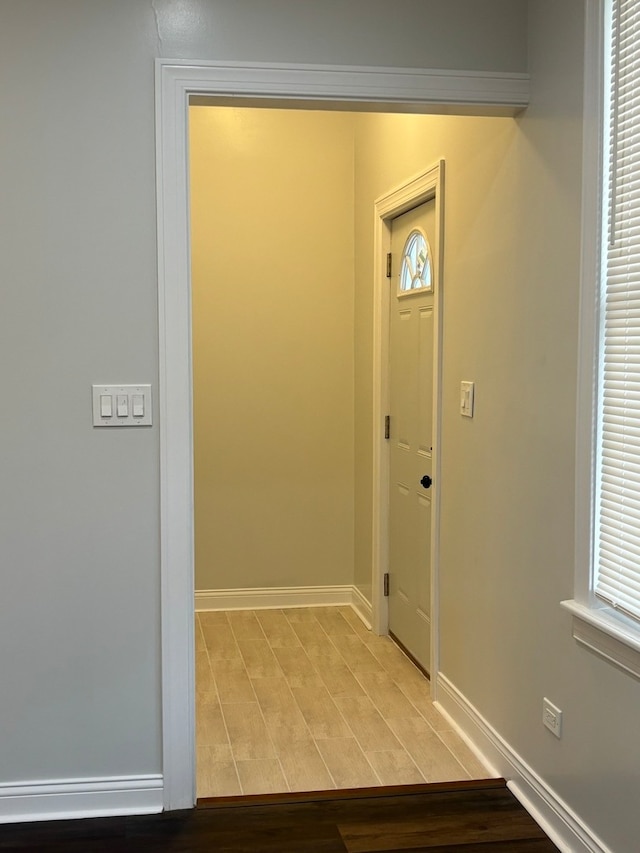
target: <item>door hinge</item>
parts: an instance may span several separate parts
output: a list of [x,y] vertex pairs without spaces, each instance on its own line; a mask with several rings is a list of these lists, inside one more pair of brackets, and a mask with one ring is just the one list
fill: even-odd
[[389,573],[385,573],[383,576],[383,593],[385,597],[389,597]]
[[384,421],[384,438],[389,441],[390,435],[390,415],[386,415]]
[[386,262],[386,276],[387,278],[391,278],[392,274],[392,255],[389,251],[389,253],[387,253]]

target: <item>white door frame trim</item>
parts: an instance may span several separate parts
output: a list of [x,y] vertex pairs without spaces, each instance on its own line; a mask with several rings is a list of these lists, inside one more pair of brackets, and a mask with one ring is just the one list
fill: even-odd
[[374,502],[373,542],[373,629],[380,634],[388,633],[388,600],[383,593],[383,574],[388,571],[389,479],[389,446],[384,437],[383,422],[388,411],[389,389],[388,364],[389,360],[390,286],[385,271],[385,258],[391,247],[391,220],[412,208],[431,199],[435,199],[434,292],[433,431],[433,469],[434,491],[431,507],[431,639],[430,684],[434,700],[439,666],[438,591],[441,453],[440,449],[443,289],[444,215],[444,159],[433,166],[375,201],[374,268],[375,272],[374,289]]
[[370,108],[445,114],[515,115],[528,105],[529,75],[496,73],[372,67],[295,65],[228,62],[191,62],[160,59],[156,61],[156,143],[158,242],[159,378],[161,573],[162,699],[164,806],[166,810],[192,807],[195,801],[194,672],[193,622],[194,588],[192,405],[190,259],[188,172],[188,104],[191,96],[211,96],[232,103],[236,98],[287,100],[309,105],[349,105],[362,109]]

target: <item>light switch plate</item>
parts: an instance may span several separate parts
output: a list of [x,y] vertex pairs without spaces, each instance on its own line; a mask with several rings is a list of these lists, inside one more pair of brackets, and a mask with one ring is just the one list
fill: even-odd
[[474,382],[470,381],[461,381],[460,392],[460,415],[467,417],[472,418],[474,413]]
[[[99,385],[92,385],[93,413],[93,426],[98,427],[107,427],[116,426],[125,427],[152,426],[152,408],[151,385],[119,385],[115,386]],[[111,397],[111,417],[104,417],[101,413],[105,410],[104,397]],[[140,410],[139,402],[142,397],[142,414],[137,414]],[[126,416],[119,415],[118,410],[127,412]],[[135,410],[133,396],[137,397]]]

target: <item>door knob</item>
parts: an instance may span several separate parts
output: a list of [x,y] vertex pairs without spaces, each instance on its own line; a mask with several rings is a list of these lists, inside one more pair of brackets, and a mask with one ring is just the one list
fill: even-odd
[[431,487],[432,483],[432,479],[429,475],[425,475],[421,478],[420,483],[425,489],[429,489]]

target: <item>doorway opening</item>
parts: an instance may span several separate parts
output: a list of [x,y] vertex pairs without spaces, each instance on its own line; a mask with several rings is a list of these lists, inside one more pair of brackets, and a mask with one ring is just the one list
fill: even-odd
[[[198,104],[189,108],[194,441],[197,755],[199,796],[365,786],[466,778],[464,768],[435,733],[427,683],[419,690],[399,654],[354,625],[346,610],[299,610],[317,604],[354,605],[368,626],[375,614],[377,633],[387,635],[386,614],[370,592],[383,586],[379,571],[388,572],[386,541],[395,550],[390,585],[392,629],[430,672],[430,555],[431,503],[417,477],[392,476],[394,487],[386,495],[378,480],[388,480],[388,462],[414,444],[418,464],[432,464],[435,374],[439,360],[434,350],[441,285],[440,249],[442,210],[441,163],[388,193],[389,175],[405,176],[406,163],[398,163],[394,146],[382,141],[410,133],[428,137],[428,117]],[[392,242],[401,221],[416,214],[429,233],[428,288],[401,291],[402,248]],[[387,360],[409,353],[402,340],[393,347],[394,305],[420,319],[409,324],[415,344],[389,384]],[[371,410],[372,381],[383,410],[391,412],[390,436],[384,439],[385,415]],[[395,495],[412,494],[411,512],[393,513]],[[366,715],[377,733],[374,741],[356,725]],[[374,303],[381,323],[370,338]],[[373,511],[361,493],[366,488],[377,502]],[[381,540],[373,541],[373,515],[377,517]],[[386,249],[393,253],[395,271],[387,270]],[[375,447],[358,454],[370,442],[373,418]],[[428,702],[428,721],[416,709]],[[411,636],[403,630],[412,617],[415,625]],[[285,730],[297,732],[294,749]],[[372,378],[374,351],[380,368]],[[419,550],[404,547],[415,537]],[[428,747],[415,748],[421,734]],[[388,701],[378,708],[381,691]]]
[[383,108],[391,103],[413,111],[436,112],[453,101],[478,114],[512,114],[525,105],[521,80],[491,81],[491,96],[476,77],[455,72],[455,94],[441,74],[431,78],[428,72],[405,73],[402,79],[385,69],[334,69],[299,67],[246,66],[241,69],[220,64],[181,66],[158,61],[158,123],[159,270],[162,511],[162,579],[164,754],[165,808],[186,807],[194,802],[193,671],[193,580],[190,299],[186,108],[189,98],[214,93],[219,97],[257,98],[264,107],[270,98],[295,98],[304,103],[340,105],[371,103],[373,90],[376,103]]

